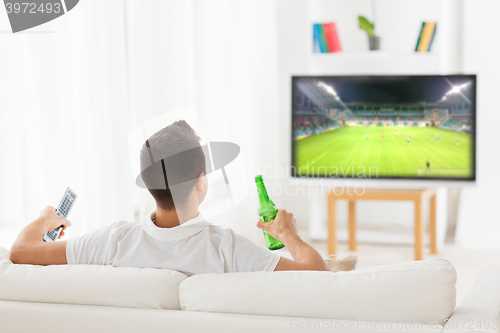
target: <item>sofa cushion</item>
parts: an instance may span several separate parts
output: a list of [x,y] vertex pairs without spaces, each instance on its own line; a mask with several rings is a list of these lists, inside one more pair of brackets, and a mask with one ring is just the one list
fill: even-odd
[[437,322],[441,323],[452,314],[455,307],[455,294],[456,272],[454,268],[448,261],[441,259],[430,260],[383,266],[357,271],[333,273],[329,272],[296,271],[210,274],[201,274],[190,277],[181,283],[179,289],[179,301],[182,310],[299,317],[395,322]]
[[7,264],[14,264],[10,261],[9,256],[10,252],[6,249],[2,247],[0,247],[0,265]]
[[147,268],[143,269],[94,265],[55,265],[51,266],[17,265],[11,263],[8,259],[8,251],[0,248],[0,300],[6,300],[71,304],[95,305],[142,308],[165,309],[179,309],[178,294],[178,286],[187,276],[177,271]]

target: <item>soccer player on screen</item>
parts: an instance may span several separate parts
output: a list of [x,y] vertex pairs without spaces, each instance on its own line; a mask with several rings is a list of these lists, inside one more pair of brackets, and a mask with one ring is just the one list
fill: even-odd
[[430,173],[431,172],[430,167],[430,163],[428,159],[426,161],[426,168],[425,172],[427,173],[428,172]]

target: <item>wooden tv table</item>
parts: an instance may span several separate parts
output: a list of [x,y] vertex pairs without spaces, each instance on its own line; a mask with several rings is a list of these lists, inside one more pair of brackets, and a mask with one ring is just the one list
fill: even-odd
[[355,209],[356,201],[361,200],[379,200],[402,201],[413,201],[415,206],[414,220],[415,256],[415,260],[423,260],[423,247],[424,225],[422,217],[422,203],[426,200],[430,200],[430,223],[429,227],[430,239],[430,252],[433,254],[437,253],[436,236],[436,189],[414,190],[381,190],[367,189],[361,194],[357,195],[353,189],[343,190],[341,194],[336,194],[335,191],[328,192],[328,254],[335,254],[337,249],[336,222],[336,200],[347,200],[349,207],[349,217],[348,221],[349,239],[348,243],[350,251],[356,251],[356,222]]

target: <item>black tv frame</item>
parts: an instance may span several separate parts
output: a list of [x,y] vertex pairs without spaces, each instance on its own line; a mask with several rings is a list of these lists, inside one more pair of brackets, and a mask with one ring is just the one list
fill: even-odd
[[[363,180],[368,179],[409,180],[430,181],[471,182],[475,182],[477,177],[476,151],[477,131],[477,74],[455,74],[453,75],[339,75],[295,75],[291,77],[291,122],[290,126],[291,130],[290,137],[291,135],[291,177],[298,179],[311,179],[315,178],[326,179],[342,179],[346,180],[353,179]],[[376,178],[367,177],[363,178],[353,177],[348,175],[340,177],[332,177],[325,175],[299,175],[296,171],[296,165],[295,160],[296,156],[295,146],[295,142],[293,134],[294,115],[295,87],[295,81],[299,79],[310,78],[308,79],[334,78],[338,79],[349,78],[375,78],[379,79],[390,78],[406,78],[411,78],[426,77],[431,78],[454,77],[458,77],[471,79],[473,83],[472,90],[473,92],[471,100],[471,105],[473,112],[474,127],[472,149],[473,175],[468,178],[436,177],[397,177],[379,176]]]

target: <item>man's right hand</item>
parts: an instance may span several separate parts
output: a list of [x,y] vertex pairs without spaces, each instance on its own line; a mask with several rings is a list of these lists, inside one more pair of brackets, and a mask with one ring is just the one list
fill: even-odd
[[285,243],[288,238],[298,236],[298,226],[296,221],[292,214],[283,209],[279,209],[279,211],[276,217],[273,221],[267,223],[260,220],[257,223],[257,227],[266,231],[273,237]]
[[60,238],[64,235],[64,231],[66,227],[71,226],[71,222],[61,217],[56,214],[56,207],[48,206],[41,211],[39,216],[35,222],[39,222],[44,235],[48,231],[57,228],[63,224],[63,230],[58,238]]

